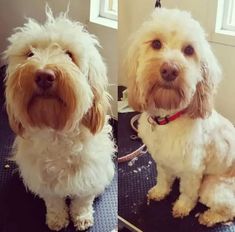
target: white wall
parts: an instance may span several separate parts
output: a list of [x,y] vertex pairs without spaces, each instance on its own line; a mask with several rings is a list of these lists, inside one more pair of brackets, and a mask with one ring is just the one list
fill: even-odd
[[[61,11],[65,11],[67,7],[68,0],[24,0],[0,0],[0,52],[2,53],[8,45],[7,39],[11,34],[13,32],[13,28],[20,26],[25,22],[24,16],[35,18],[40,22],[42,22],[45,20],[45,4],[47,1],[54,13],[57,14]],[[116,102],[117,96],[117,55],[117,30],[112,29],[89,22],[89,16],[90,0],[70,0],[70,10],[69,14],[70,18],[74,19],[86,24],[89,32],[95,34],[98,38],[103,48],[100,51],[104,58],[106,62],[108,69],[108,75],[110,84],[114,84],[108,88],[114,99],[112,103],[112,110],[114,115],[117,116],[117,106]],[[0,63],[2,65],[4,61],[1,60]]]
[[[119,58],[120,62],[119,67],[119,84],[124,85],[126,84],[126,78],[121,61],[124,59],[125,54],[127,47],[127,39],[131,33],[135,31],[144,20],[149,16],[151,12],[154,8],[155,0],[119,0],[119,30],[118,34],[119,48]],[[216,109],[222,114],[231,120],[235,125],[235,47],[224,44],[217,43],[210,41],[213,50],[220,63],[223,70],[224,78],[220,85],[217,96],[216,103]],[[198,20],[208,33],[209,33],[211,29],[214,22],[208,22],[210,13],[209,11],[213,9],[208,7],[211,2],[216,0],[199,0],[195,1],[183,0],[162,0],[162,6],[169,8],[177,8],[189,11],[191,12],[194,18]]]

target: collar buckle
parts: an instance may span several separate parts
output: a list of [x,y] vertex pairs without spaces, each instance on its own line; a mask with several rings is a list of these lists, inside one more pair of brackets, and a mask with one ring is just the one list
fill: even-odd
[[171,116],[168,115],[166,116],[165,117],[165,121],[166,123],[164,124],[168,124],[170,121],[169,117]]
[[[164,117],[162,117],[158,116],[154,118],[154,120],[158,125],[162,125],[167,124],[170,122],[169,115],[168,115]],[[162,123],[163,122],[165,123]]]
[[149,114],[148,121],[151,125],[156,125],[156,124],[160,125],[164,125],[168,124],[172,121],[176,120],[178,118],[183,114],[185,113],[185,110],[181,110],[183,111],[180,111],[172,115],[166,115],[165,117],[155,116],[150,116]]

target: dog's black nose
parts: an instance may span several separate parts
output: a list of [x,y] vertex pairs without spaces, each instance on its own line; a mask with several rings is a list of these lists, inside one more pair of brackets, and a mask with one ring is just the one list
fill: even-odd
[[161,77],[166,81],[174,81],[178,76],[180,71],[178,66],[177,65],[173,63],[169,63],[165,62],[166,63],[163,63],[160,69]]
[[41,89],[45,90],[51,88],[55,80],[55,74],[53,70],[49,69],[40,69],[36,71],[35,77],[35,81],[38,87]]

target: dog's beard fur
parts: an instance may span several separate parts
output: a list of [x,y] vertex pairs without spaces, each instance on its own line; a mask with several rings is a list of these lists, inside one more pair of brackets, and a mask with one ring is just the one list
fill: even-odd
[[173,86],[171,87],[163,85],[159,84],[161,83],[156,83],[147,93],[146,102],[147,100],[147,106],[151,108],[153,107],[158,108],[160,108],[168,110],[180,108],[180,105],[184,105],[187,100],[185,92],[183,88],[177,88]]
[[77,99],[75,93],[74,86],[68,73],[61,67],[51,65],[47,65],[45,68],[53,70],[55,74],[56,78],[56,83],[54,87],[48,91],[42,92],[37,88],[34,80],[36,69],[37,71],[37,65],[33,63],[26,63],[20,67],[8,78],[7,89],[6,91],[9,95],[10,102],[7,102],[11,105],[8,107],[12,108],[17,116],[23,123],[32,127],[40,127],[38,128],[48,127],[59,130],[63,129],[71,121],[76,108],[77,103]]

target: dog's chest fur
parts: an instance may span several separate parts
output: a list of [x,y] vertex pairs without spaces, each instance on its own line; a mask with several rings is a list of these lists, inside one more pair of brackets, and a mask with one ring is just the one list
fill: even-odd
[[[201,125],[191,121],[193,120],[188,120],[180,118],[166,125],[160,126],[154,126],[149,123],[147,118],[147,114],[143,113],[140,119],[139,124],[139,135],[147,146],[149,152],[157,163],[173,172],[176,176],[180,176],[182,172],[189,172],[196,171],[203,165],[201,165],[205,156],[205,151],[202,145],[207,137],[202,131]],[[201,137],[197,137],[200,133]]]
[[[113,155],[113,143],[109,138],[108,134],[102,133],[96,137],[89,139],[82,135],[78,134],[77,136],[59,135],[54,135],[44,132],[37,134],[29,139],[18,138],[16,141],[17,147],[15,158],[26,186],[32,191],[40,194],[41,191],[50,193],[55,192],[60,195],[86,194],[93,188],[96,193],[102,192],[104,188],[112,178],[113,174],[112,153]],[[100,187],[99,185],[99,181],[96,180],[95,176],[100,176]],[[106,165],[106,169],[102,168]]]

